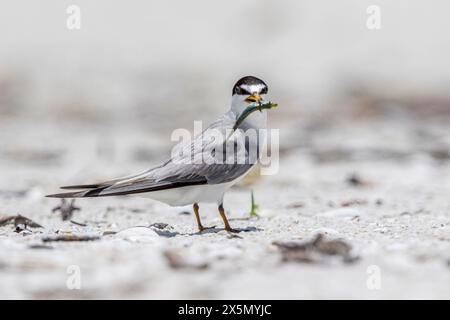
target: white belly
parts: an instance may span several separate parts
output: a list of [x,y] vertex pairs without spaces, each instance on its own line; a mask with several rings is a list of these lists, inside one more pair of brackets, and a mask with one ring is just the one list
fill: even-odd
[[222,204],[224,193],[233,185],[243,179],[250,170],[249,169],[246,173],[234,180],[229,182],[220,184],[189,186],[146,193],[141,194],[143,197],[148,198],[165,203],[171,206],[180,206],[191,205],[194,203],[213,203]]
[[226,191],[234,182],[229,182],[229,183],[210,185],[203,185],[189,186],[178,188],[163,190],[142,194],[144,197],[163,202],[171,206],[181,206],[190,205],[194,203],[221,203],[223,196]]

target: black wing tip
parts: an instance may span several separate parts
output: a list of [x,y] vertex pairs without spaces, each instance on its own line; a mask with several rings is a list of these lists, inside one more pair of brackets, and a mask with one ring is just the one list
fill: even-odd
[[[74,192],[59,193],[55,194],[46,195],[46,197],[53,198],[72,198],[95,197],[116,196],[120,196],[157,191],[182,187],[196,185],[202,185],[207,184],[207,180],[205,179],[195,181],[191,182],[175,182],[158,185],[153,186],[145,188],[141,188],[134,190],[120,190],[109,189],[110,186],[104,185],[106,186],[94,187],[88,188],[88,190],[82,190]],[[71,186],[67,187],[60,187],[64,189],[69,189],[77,187],[75,186]]]
[[101,185],[99,184],[87,184],[85,185],[77,185],[63,186],[59,188],[62,189],[69,190],[72,189],[94,189],[99,187]]

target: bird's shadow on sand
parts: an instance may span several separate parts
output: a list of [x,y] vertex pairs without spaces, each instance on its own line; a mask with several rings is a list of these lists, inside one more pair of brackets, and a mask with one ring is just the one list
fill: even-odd
[[[136,226],[139,227],[148,228],[154,231],[157,235],[161,237],[170,238],[178,236],[199,236],[207,234],[213,234],[225,231],[227,231],[223,228],[218,228],[212,227],[199,232],[187,233],[181,233],[177,231],[173,231],[165,229],[161,229],[144,226]],[[263,229],[258,228],[251,226],[250,227],[240,228],[234,228],[235,232],[227,232],[231,238],[240,238],[239,234],[247,232],[256,232],[263,231]]]
[[[236,236],[239,234],[249,232],[259,232],[264,230],[256,227],[250,226],[251,227],[239,228],[235,228],[233,229],[237,232],[228,232],[228,234]],[[186,235],[195,236],[203,235],[208,234],[213,234],[225,231],[227,231],[223,228],[218,228],[212,227],[214,228],[209,228],[202,231],[200,231],[193,233],[186,234]]]

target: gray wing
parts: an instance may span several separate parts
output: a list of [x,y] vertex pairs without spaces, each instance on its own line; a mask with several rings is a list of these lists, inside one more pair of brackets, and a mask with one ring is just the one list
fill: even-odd
[[[210,184],[218,184],[232,181],[244,174],[252,167],[253,163],[246,163],[248,155],[247,150],[241,150],[232,154],[227,153],[230,144],[234,144],[234,140],[226,140],[227,146],[223,146],[223,139],[218,138],[218,134],[225,138],[235,123],[236,117],[234,113],[228,112],[209,126],[191,142],[187,143],[182,141],[173,148],[171,158],[160,165],[138,175],[113,180],[97,184],[71,186],[63,187],[67,189],[85,189],[75,192],[48,195],[48,197],[68,198],[73,197],[92,197],[122,195],[156,191],[193,185]],[[202,159],[218,154],[225,163],[214,163],[213,159],[208,165]],[[235,135],[241,134],[238,130]]]

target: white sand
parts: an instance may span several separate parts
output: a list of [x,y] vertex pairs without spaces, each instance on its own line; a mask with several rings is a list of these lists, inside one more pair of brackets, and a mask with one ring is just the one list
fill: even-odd
[[[125,130],[113,138],[113,161],[97,156],[91,130],[85,130],[75,137],[73,128],[67,127],[60,134],[45,140],[62,128],[47,124],[34,124],[37,134],[28,131],[12,144],[3,139],[3,146],[17,152],[2,155],[0,214],[23,214],[43,225],[45,229],[34,229],[32,233],[15,233],[12,225],[0,227],[0,298],[265,298],[269,299],[320,298],[450,298],[450,209],[448,199],[450,188],[450,167],[448,161],[438,162],[420,150],[423,145],[430,146],[431,140],[418,142],[410,131],[415,127],[404,124],[397,128],[379,124],[356,127],[347,135],[344,127],[323,129],[316,132],[314,140],[281,156],[280,173],[257,180],[251,185],[260,208],[261,219],[247,219],[250,203],[250,186],[235,187],[226,196],[225,203],[233,228],[249,228],[253,231],[239,233],[240,238],[232,238],[224,231],[197,234],[193,215],[180,214],[185,208],[173,208],[142,198],[116,198],[80,200],[75,203],[83,209],[74,216],[75,221],[85,223],[86,227],[60,221],[58,214],[50,211],[59,201],[42,197],[47,193],[54,192],[58,185],[116,176],[142,169],[146,165],[131,158],[131,151],[146,135],[138,130]],[[347,241],[361,259],[349,265],[336,258],[330,258],[321,263],[282,262],[280,252],[271,242],[311,238],[317,231]],[[29,247],[41,243],[41,238],[58,232],[101,236],[100,241],[46,243],[51,249]],[[354,160],[319,162],[314,155],[321,148],[326,149],[331,147],[357,150]],[[26,157],[29,148],[64,151],[60,161],[39,163]],[[384,159],[367,151],[380,146],[409,154],[403,159]],[[223,225],[213,205],[201,206],[204,225]],[[70,277],[68,266],[78,266],[81,273],[81,290],[68,290],[66,283]],[[185,268],[172,269],[164,255],[166,251],[179,256]],[[345,180],[353,171],[368,182],[368,186],[351,186]],[[367,285],[373,267],[380,272],[380,289],[370,289]],[[17,120],[5,124],[6,132],[12,134],[31,123]],[[162,221],[170,226],[160,236],[147,225]],[[28,190],[25,196],[7,194],[6,190]],[[447,142],[448,135],[440,135],[434,142]],[[341,205],[355,200],[361,203],[345,207]],[[102,236],[105,231],[122,231],[115,234]],[[304,136],[307,129],[299,129],[298,134]],[[33,135],[36,143],[28,143]]]

